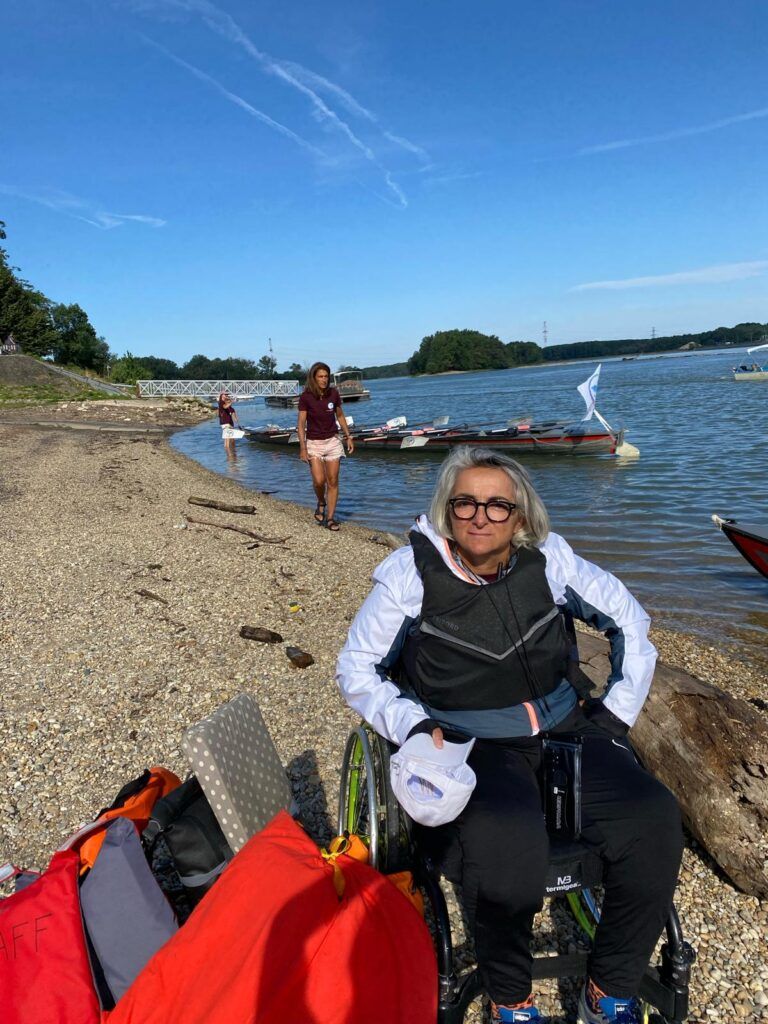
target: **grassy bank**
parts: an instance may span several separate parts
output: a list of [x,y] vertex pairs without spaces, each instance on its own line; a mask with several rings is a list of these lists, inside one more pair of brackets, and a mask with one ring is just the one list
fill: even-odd
[[32,405],[47,405],[64,401],[99,400],[109,396],[96,389],[58,374],[43,362],[24,355],[0,355],[0,411],[5,408],[17,408]]

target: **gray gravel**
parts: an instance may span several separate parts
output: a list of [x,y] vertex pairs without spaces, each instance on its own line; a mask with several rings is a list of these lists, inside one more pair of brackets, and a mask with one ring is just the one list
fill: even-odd
[[[64,837],[106,803],[123,783],[154,762],[186,772],[179,742],[183,729],[241,691],[251,692],[259,702],[316,840],[326,841],[331,833],[344,737],[356,718],[342,704],[333,681],[335,660],[352,617],[368,591],[370,572],[387,552],[366,530],[345,524],[337,535],[316,527],[308,510],[248,491],[193,464],[156,437],[40,430],[0,425],[0,726],[3,738],[0,763],[5,783],[0,799],[0,859],[41,867]],[[755,1021],[768,1018],[768,907],[738,892],[718,875],[705,853],[690,844],[686,851],[677,900],[686,936],[700,952],[692,987],[692,1021]],[[247,517],[206,510],[205,519],[247,526],[270,536],[288,536],[287,544],[250,547],[248,537],[208,527],[184,526],[189,495],[255,504],[257,513]],[[679,664],[707,656],[707,679],[728,689],[735,671],[732,659],[689,638],[662,635],[664,659]],[[261,644],[238,637],[241,625],[265,626],[314,656],[315,663],[302,671],[291,666],[282,644]],[[579,939],[561,905],[542,916],[541,948],[566,948]],[[574,1014],[575,985],[543,984],[540,1006],[552,1014]],[[763,666],[746,666],[751,696],[768,698]],[[297,464],[297,487],[309,487],[305,469]],[[140,589],[161,596],[167,604],[136,594]],[[744,666],[738,666],[739,685],[745,686]],[[461,923],[452,897],[460,942]]]

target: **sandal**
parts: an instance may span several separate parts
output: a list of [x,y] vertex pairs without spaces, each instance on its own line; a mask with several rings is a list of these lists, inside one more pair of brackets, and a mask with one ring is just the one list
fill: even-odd
[[340,524],[337,520],[332,518],[327,521],[326,525],[329,530],[333,532],[338,532],[340,529]]
[[326,502],[318,500],[316,508],[314,512],[314,517],[317,522],[322,525],[325,524],[326,518],[325,510],[326,508]]

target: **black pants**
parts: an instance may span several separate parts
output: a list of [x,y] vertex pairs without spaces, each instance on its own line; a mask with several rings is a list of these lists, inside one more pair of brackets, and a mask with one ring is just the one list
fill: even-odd
[[[531,936],[533,916],[543,906],[549,849],[537,776],[541,755],[540,737],[502,742],[477,740],[469,761],[477,776],[477,786],[464,812],[455,822],[433,829],[418,827],[419,838],[449,878],[461,879],[464,905],[486,991],[496,1003],[522,1002],[531,991]],[[625,739],[618,740],[584,719],[579,709],[555,731],[583,735],[582,776],[582,842],[599,854],[604,864],[604,904],[588,966],[590,977],[610,996],[633,997],[670,910],[682,852],[682,829],[676,799],[660,782],[638,765]]]

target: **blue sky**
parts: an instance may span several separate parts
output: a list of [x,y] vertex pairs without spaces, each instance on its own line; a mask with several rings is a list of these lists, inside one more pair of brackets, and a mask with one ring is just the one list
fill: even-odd
[[26,0],[0,11],[2,117],[0,121],[0,218],[7,223],[7,247],[25,277],[57,301],[80,302],[113,351],[163,355],[181,362],[196,353],[260,357],[271,336],[280,367],[317,358],[368,365],[408,358],[426,333],[460,326],[541,343],[544,319],[552,342],[675,333],[768,318],[768,7],[760,0],[539,0],[286,2],[251,0]]

